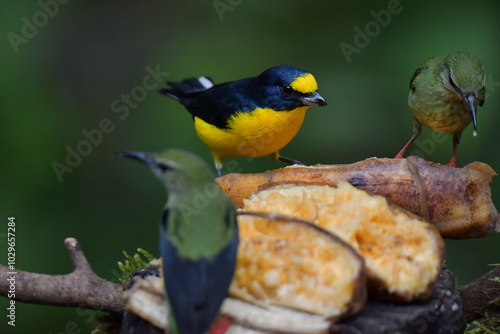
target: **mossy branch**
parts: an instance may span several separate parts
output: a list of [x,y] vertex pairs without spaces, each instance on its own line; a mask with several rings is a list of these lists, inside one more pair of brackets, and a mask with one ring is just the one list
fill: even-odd
[[492,317],[500,317],[500,284],[497,279],[500,277],[500,267],[498,264],[494,269],[477,279],[460,288],[459,287],[459,292],[465,303],[465,315],[468,322],[481,318],[487,313]]
[[51,275],[15,270],[16,275],[10,274],[11,270],[4,265],[0,265],[0,295],[8,297],[11,282],[6,280],[11,276],[15,277],[15,295],[14,300],[22,302],[69,307],[78,307],[115,313],[123,312],[124,302],[122,295],[122,286],[108,281],[100,277],[93,271],[84,254],[77,240],[73,238],[67,238],[64,242],[73,266],[73,272],[65,275]]

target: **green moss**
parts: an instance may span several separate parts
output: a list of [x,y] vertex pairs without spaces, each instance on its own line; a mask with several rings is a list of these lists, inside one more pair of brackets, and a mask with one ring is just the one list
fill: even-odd
[[[492,318],[488,313],[485,313],[484,318],[477,320],[475,320],[468,324],[466,329],[465,334],[495,334],[500,333],[500,317],[497,312]],[[500,298],[494,298],[487,303],[489,309],[495,308],[500,306]],[[500,283],[500,277],[497,276],[489,280],[495,282]],[[500,264],[491,264],[491,266],[497,266]]]
[[490,318],[488,314],[485,314],[485,317],[479,321],[475,320],[468,324],[464,333],[465,334],[496,334],[500,333],[500,319],[496,318]]
[[122,273],[122,277],[118,280],[125,288],[129,283],[131,274],[138,269],[145,268],[149,267],[149,262],[156,258],[151,254],[142,248],[138,248],[137,253],[132,256],[125,251],[122,252],[126,259],[124,262],[119,261],[118,266]]

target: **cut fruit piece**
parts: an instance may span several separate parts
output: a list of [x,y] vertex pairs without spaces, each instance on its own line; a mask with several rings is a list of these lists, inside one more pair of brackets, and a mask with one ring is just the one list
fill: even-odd
[[356,312],[362,308],[366,301],[366,287],[364,261],[354,249],[335,235],[309,222],[292,217],[262,212],[245,212],[239,211],[238,216],[240,239],[235,274],[230,289],[231,296],[262,306],[275,305],[321,315],[332,320]]
[[431,293],[440,271],[444,254],[444,243],[436,228],[414,215],[394,206],[389,205],[386,199],[380,196],[373,196],[344,182],[340,182],[337,188],[326,186],[316,186],[278,185],[256,193],[244,201],[244,210],[253,211],[276,212],[313,222],[319,226],[339,236],[362,254],[366,262],[369,291],[371,295],[384,299],[399,301],[408,301],[427,298]]

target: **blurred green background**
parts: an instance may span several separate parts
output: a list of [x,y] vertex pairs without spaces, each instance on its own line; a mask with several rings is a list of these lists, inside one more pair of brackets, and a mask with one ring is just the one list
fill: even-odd
[[[22,270],[52,274],[66,274],[72,269],[62,241],[69,236],[78,238],[96,274],[114,280],[117,260],[123,260],[122,249],[132,253],[139,246],[157,254],[157,225],[165,197],[163,188],[144,166],[114,156],[120,150],[160,150],[169,146],[195,151],[212,164],[210,154],[195,134],[191,118],[181,105],[156,93],[162,81],[209,74],[217,83],[255,75],[267,68],[279,64],[289,64],[308,70],[315,75],[328,107],[310,109],[300,133],[281,153],[307,163],[351,163],[370,157],[394,157],[411,135],[413,121],[407,105],[408,83],[416,67],[427,57],[457,51],[469,51],[482,59],[487,77],[487,99],[478,116],[479,135],[474,138],[470,127],[464,132],[458,158],[459,166],[479,159],[500,171],[498,124],[500,120],[500,65],[498,61],[500,33],[500,1],[488,1],[294,1],[279,2],[259,1],[93,1],[44,0],[7,2],[0,4],[0,33],[3,37],[0,58],[1,159],[0,242],[0,263],[6,263],[6,244],[7,216],[15,216],[17,225],[17,267]],[[18,303],[16,327],[7,326],[5,316],[6,298],[0,298],[0,333],[31,333],[35,325],[37,333],[89,333],[94,326],[94,313],[80,310]],[[488,264],[500,261],[500,235],[482,239],[447,241],[447,261],[461,285],[490,270]],[[451,137],[443,143],[431,143],[431,130],[425,129],[420,139],[428,150],[423,157],[445,164],[451,156]],[[266,157],[249,161],[237,158],[244,172],[257,172],[284,166]],[[82,150],[86,155],[58,179],[53,167],[55,162],[66,164],[67,148]],[[108,119],[108,130],[97,145],[85,146],[85,134],[99,127],[103,119]],[[494,203],[500,203],[500,181],[495,179],[493,186]],[[356,27],[369,33],[368,40],[355,39]],[[339,45],[348,45],[358,49],[347,57]],[[389,7],[393,12],[389,17],[381,13]],[[382,17],[383,24],[377,23],[375,16]],[[413,146],[408,153],[415,152],[420,148]],[[159,71],[156,80],[150,71]]]

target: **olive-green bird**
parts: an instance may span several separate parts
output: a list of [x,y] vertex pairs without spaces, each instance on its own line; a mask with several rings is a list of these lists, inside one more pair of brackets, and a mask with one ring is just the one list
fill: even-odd
[[475,56],[465,52],[460,52],[430,58],[423,62],[415,72],[410,81],[410,92],[407,100],[415,121],[411,138],[395,158],[403,158],[403,155],[420,133],[422,124],[435,131],[453,134],[453,154],[448,164],[450,166],[456,167],[457,149],[463,131],[472,121],[474,129],[474,137],[477,133],[477,125],[476,116],[478,105],[483,106],[485,95],[485,76],[481,61]]
[[175,149],[170,149],[159,153],[133,152],[121,152],[120,155],[139,160],[148,165],[168,190],[168,200],[162,214],[160,234],[160,250],[163,261],[163,274],[166,292],[171,311],[169,319],[169,334],[205,334],[212,324],[227,293],[233,276],[239,239],[235,209],[231,200],[217,185],[209,168],[204,161],[192,153]]

